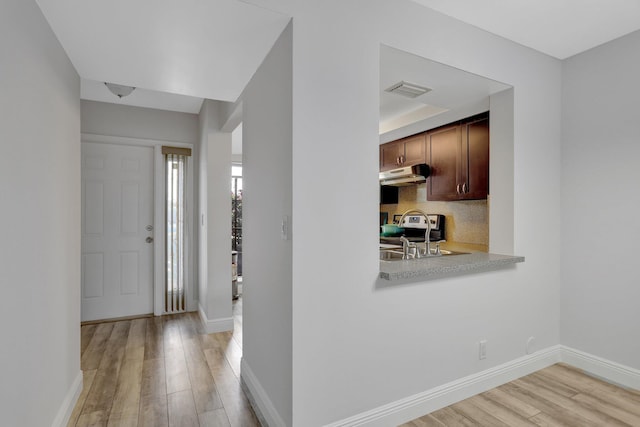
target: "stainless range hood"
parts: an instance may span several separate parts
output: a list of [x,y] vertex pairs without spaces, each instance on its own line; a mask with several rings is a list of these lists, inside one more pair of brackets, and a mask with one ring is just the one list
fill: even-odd
[[406,186],[419,184],[425,182],[430,173],[430,167],[426,164],[419,164],[417,165],[409,166],[390,170],[379,173],[379,177],[380,185],[393,186]]

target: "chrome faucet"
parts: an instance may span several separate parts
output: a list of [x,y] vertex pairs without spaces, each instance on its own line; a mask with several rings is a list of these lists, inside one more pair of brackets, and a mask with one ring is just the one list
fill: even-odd
[[[422,215],[426,218],[427,228],[425,234],[425,251],[421,254],[417,247],[415,253],[417,258],[432,256],[430,246],[430,240],[431,224],[430,220],[428,216],[424,211],[417,209],[409,209],[400,216],[399,222],[399,226],[402,227],[405,217],[409,214],[413,213],[417,213]],[[403,243],[403,259],[408,259],[404,256],[408,253],[408,247],[404,247],[409,245],[409,241],[404,236],[400,238]],[[405,245],[405,241],[407,242]]]
[[403,246],[403,255],[402,259],[405,260],[410,259],[409,253],[409,249],[413,249],[413,257],[415,258],[419,258],[420,257],[418,249],[415,243],[410,242],[404,235],[400,237],[400,241],[402,242]]

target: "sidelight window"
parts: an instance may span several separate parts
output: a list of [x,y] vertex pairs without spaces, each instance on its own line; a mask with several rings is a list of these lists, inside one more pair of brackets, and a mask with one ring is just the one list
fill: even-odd
[[191,150],[186,148],[162,147],[162,153],[165,158],[165,222],[166,242],[165,247],[166,265],[164,302],[166,313],[173,313],[185,311],[186,307],[185,300],[185,277],[186,265],[185,258],[186,240],[186,195],[187,159],[191,154]]

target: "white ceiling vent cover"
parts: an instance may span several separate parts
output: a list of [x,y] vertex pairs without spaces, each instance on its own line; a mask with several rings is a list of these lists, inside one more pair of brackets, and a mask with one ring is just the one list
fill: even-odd
[[387,92],[396,94],[410,98],[415,98],[428,92],[432,90],[431,89],[415,84],[402,81],[395,84],[384,90]]

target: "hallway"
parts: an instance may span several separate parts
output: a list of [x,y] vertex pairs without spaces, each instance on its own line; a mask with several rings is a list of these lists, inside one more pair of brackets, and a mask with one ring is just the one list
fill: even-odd
[[251,427],[260,425],[240,385],[240,364],[242,353],[242,299],[233,302],[235,331],[205,335],[197,312],[84,325],[81,329],[81,366],[84,377],[84,386],[68,426],[236,426]]

